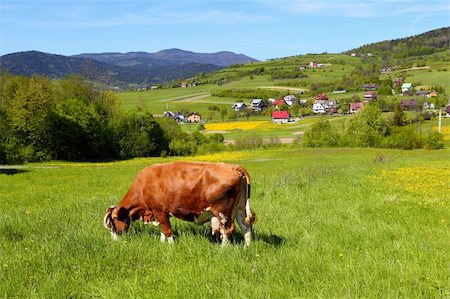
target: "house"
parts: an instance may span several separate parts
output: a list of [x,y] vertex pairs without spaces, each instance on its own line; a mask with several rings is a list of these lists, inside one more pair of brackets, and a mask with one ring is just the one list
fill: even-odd
[[287,105],[284,99],[279,99],[275,100],[272,104],[276,109],[280,109],[282,107],[280,106]]
[[250,107],[255,111],[261,111],[265,109],[266,107],[266,106],[265,102],[261,99],[255,99],[251,102]]
[[337,113],[338,103],[338,101],[336,100],[329,100],[325,101],[325,108],[326,112],[331,114],[336,113]]
[[435,108],[435,104],[433,103],[428,102],[424,102],[422,108],[424,109],[422,110],[427,110],[429,109],[434,110]]
[[450,117],[450,105],[447,105],[445,111],[446,114],[445,117]]
[[407,100],[402,100],[400,101],[400,105],[403,109],[404,110],[416,110],[417,108],[417,104],[416,100],[412,99],[405,99]]
[[353,52],[349,55],[352,57],[356,57],[357,55],[357,53]]
[[315,100],[328,100],[328,96],[327,95],[323,93],[320,93],[315,96]]
[[275,123],[288,123],[290,119],[290,115],[289,111],[281,111],[277,110],[272,112],[272,121]]
[[183,123],[185,121],[185,117],[182,113],[178,112],[176,113],[169,111],[164,111],[164,117],[168,117],[173,119],[178,123]]
[[315,62],[310,62],[309,65],[310,68],[317,68],[318,66],[319,65]]
[[318,114],[324,114],[326,113],[326,109],[325,104],[326,100],[315,100],[312,107],[313,113]]
[[380,86],[378,84],[374,83],[367,83],[362,85],[362,89],[365,91],[374,91],[378,89],[379,89]]
[[411,94],[413,90],[413,86],[412,83],[403,83],[401,87],[402,93],[407,93],[411,92]]
[[237,102],[232,105],[231,109],[233,109],[233,110],[238,112],[243,110],[247,108],[247,105],[245,103],[241,102]]
[[374,91],[365,91],[364,96],[364,101],[366,102],[375,101],[377,98],[377,93]]
[[437,92],[434,90],[430,92],[427,97],[437,97],[438,96],[438,92]]
[[363,102],[352,102],[354,103],[350,103],[349,113],[354,114],[352,113],[356,113],[358,112],[363,108],[364,104]]
[[283,98],[287,105],[290,106],[294,105],[295,104],[297,100],[295,96],[293,95],[288,95]]
[[305,70],[307,67],[307,65],[300,65],[298,68],[298,70]]
[[196,112],[193,112],[189,114],[187,118],[187,121],[191,123],[196,123],[201,122],[201,115]]
[[420,96],[429,97],[430,91],[419,90],[421,91],[416,91],[416,96]]

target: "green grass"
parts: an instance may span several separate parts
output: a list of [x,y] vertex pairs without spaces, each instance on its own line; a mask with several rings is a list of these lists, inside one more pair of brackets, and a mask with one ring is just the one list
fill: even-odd
[[[136,173],[146,165],[175,159],[151,158],[105,163],[70,163],[60,162],[28,164],[21,168],[0,171],[0,296],[25,298],[98,297],[207,298],[214,297],[286,298],[299,297],[383,297],[430,298],[450,296],[448,264],[450,231],[450,222],[448,178],[450,171],[449,150],[431,151],[408,151],[373,149],[307,149],[293,147],[285,149],[226,153],[185,159],[216,160],[238,162],[248,169],[252,178],[252,207],[257,214],[254,243],[248,248],[243,247],[242,236],[236,231],[232,245],[224,249],[210,237],[210,226],[198,227],[190,223],[172,220],[176,233],[176,243],[172,247],[159,243],[159,229],[136,222],[130,232],[115,242],[101,225],[106,207],[118,203],[129,187]],[[423,180],[427,187],[417,189]]]

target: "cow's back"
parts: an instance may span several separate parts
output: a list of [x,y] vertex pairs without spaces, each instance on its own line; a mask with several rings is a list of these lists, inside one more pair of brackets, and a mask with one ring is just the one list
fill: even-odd
[[205,209],[215,202],[225,199],[228,196],[232,196],[242,177],[238,170],[240,167],[237,165],[220,163],[188,162],[179,161],[171,163],[157,164],[153,165],[146,168],[138,174],[132,187],[134,193],[139,195],[140,199],[144,205],[148,206],[152,209],[165,209],[173,213],[181,209],[180,213],[197,213]]

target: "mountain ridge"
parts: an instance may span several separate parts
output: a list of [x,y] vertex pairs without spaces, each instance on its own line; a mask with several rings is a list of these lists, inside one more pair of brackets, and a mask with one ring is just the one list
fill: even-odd
[[0,70],[5,70],[15,75],[22,75],[26,76],[41,75],[56,79],[72,74],[79,74],[90,80],[100,81],[109,85],[148,84],[159,84],[194,76],[200,73],[216,71],[229,65],[249,62],[257,60],[242,54],[225,51],[214,53],[197,53],[174,48],[151,53],[139,51],[124,53],[117,52],[89,53],[67,56],[56,54],[40,52],[35,50],[12,53],[0,56]]

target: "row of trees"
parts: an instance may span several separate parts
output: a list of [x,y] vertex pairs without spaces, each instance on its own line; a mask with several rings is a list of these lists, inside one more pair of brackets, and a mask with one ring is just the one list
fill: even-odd
[[408,124],[406,117],[400,106],[396,106],[393,116],[389,119],[384,118],[381,110],[376,105],[370,104],[364,107],[361,112],[351,118],[349,118],[342,129],[332,127],[328,120],[321,121],[311,126],[311,129],[304,133],[302,144],[307,147],[332,147],[336,146],[351,147],[372,147],[389,148],[412,149],[424,148],[433,149],[439,149],[444,147],[442,134],[436,132],[428,133],[422,132],[421,123],[419,122]]
[[70,76],[55,83],[44,77],[26,77],[4,74],[0,76],[0,163],[14,163],[28,161],[38,161],[54,159],[63,160],[91,160],[148,156],[193,154],[199,151],[206,151],[215,144],[221,144],[220,136],[204,137],[199,133],[187,134],[171,119],[155,119],[150,112],[138,108],[126,112],[121,109],[116,94],[107,90],[99,90],[79,76]]

